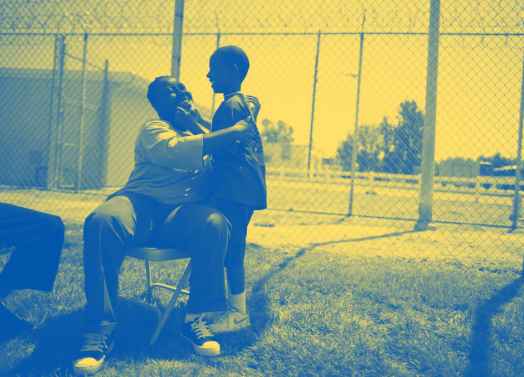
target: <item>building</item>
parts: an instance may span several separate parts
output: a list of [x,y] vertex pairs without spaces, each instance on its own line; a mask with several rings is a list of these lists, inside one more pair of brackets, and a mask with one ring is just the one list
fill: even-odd
[[56,91],[56,75],[50,70],[0,68],[0,86],[2,90],[0,97],[0,166],[0,185],[27,187],[49,187],[50,172],[49,167],[53,157],[61,163],[56,163],[57,188],[73,188],[77,182],[82,190],[110,186],[119,186],[125,183],[134,164],[134,141],[142,123],[155,115],[146,98],[147,81],[131,73],[110,72],[106,82],[102,71],[86,71],[86,83],[82,139],[80,133],[82,99],[80,71],[65,71],[63,80],[62,111],[58,111]]

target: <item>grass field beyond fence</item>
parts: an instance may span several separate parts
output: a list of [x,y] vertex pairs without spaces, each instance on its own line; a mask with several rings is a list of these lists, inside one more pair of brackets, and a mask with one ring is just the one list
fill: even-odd
[[[156,313],[142,302],[144,272],[142,263],[127,258],[121,273],[121,324],[115,352],[99,376],[284,376],[400,376],[483,376],[516,377],[524,375],[524,280],[521,276],[523,249],[522,234],[502,229],[438,224],[432,231],[412,232],[413,222],[312,215],[281,211],[262,211],[253,218],[249,231],[246,262],[249,313],[253,324],[252,330],[221,337],[225,355],[214,359],[198,358],[176,333],[183,306],[177,311],[156,346],[150,350],[146,345],[156,322]],[[82,246],[82,224],[84,217],[102,201],[101,196],[34,191],[0,192],[0,199],[62,215],[67,226],[66,243],[54,292],[50,295],[24,291],[10,296],[6,303],[9,308],[37,326],[35,331],[0,343],[0,370],[7,376],[72,376],[70,363],[82,322],[83,295]],[[154,275],[169,280],[183,267],[176,263],[154,264]],[[0,260],[0,269],[7,259],[4,255]]]

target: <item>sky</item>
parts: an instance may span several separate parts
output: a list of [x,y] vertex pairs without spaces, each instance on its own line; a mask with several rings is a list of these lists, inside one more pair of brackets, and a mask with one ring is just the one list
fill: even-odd
[[[365,13],[364,32],[427,32],[430,2],[371,0],[290,1],[258,0],[248,3],[240,0],[218,1],[186,0],[181,78],[192,91],[197,102],[210,106],[212,95],[206,77],[209,56],[216,46],[216,35],[198,36],[193,34],[221,30],[227,32],[308,32],[312,35],[221,35],[220,44],[236,44],[244,48],[250,58],[251,68],[243,88],[246,93],[258,96],[262,104],[260,119],[282,120],[294,128],[295,143],[307,144],[311,125],[313,82],[318,29],[327,32],[360,32]],[[445,34],[440,37],[438,80],[436,139],[436,158],[460,157],[475,158],[500,152],[508,156],[516,155],[524,41],[524,5],[515,0],[441,0],[441,33],[521,33],[521,36],[460,36]],[[360,109],[360,124],[378,124],[385,116],[395,125],[400,104],[403,100],[415,100],[422,111],[425,106],[427,35],[366,35],[364,39]],[[115,2],[97,1],[35,1],[29,13],[22,1],[6,0],[0,8],[3,15],[10,13],[17,25],[0,20],[0,30],[8,31],[8,26],[20,32],[29,26],[27,21],[45,13],[47,22],[32,22],[31,28],[40,27],[48,31],[64,27],[71,31],[116,32],[169,33],[172,27],[172,2],[128,0]],[[320,39],[313,131],[313,147],[322,156],[333,156],[342,140],[355,129],[356,75],[358,71],[359,36],[354,34],[342,35],[323,35]],[[89,62],[99,66],[108,58],[111,70],[131,72],[148,80],[171,71],[171,37],[167,35],[93,36],[89,38]],[[3,35],[0,39],[1,66],[51,67],[53,42],[49,37],[14,38]],[[68,37],[69,55],[80,57],[82,44],[80,37]],[[67,62],[69,69],[79,69],[80,63],[71,57]],[[67,15],[60,19],[57,14]]]

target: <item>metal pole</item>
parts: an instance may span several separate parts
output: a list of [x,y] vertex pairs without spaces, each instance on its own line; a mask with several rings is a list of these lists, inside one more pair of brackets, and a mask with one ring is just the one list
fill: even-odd
[[65,37],[62,34],[59,39],[58,75],[58,81],[57,85],[58,89],[57,98],[57,116],[56,139],[56,163],[54,168],[55,170],[56,184],[55,188],[60,188],[62,184],[63,157],[64,139],[64,85],[65,63],[65,58],[67,46]]
[[354,192],[355,179],[356,171],[357,156],[359,143],[359,120],[360,100],[361,88],[362,70],[363,60],[364,38],[364,33],[362,32],[360,33],[359,56],[358,68],[357,85],[356,98],[355,113],[355,117],[354,132],[352,149],[351,162],[351,179],[349,201],[348,212],[347,216],[352,216],[353,212]]
[[517,150],[517,158],[516,163],[514,193],[512,213],[511,217],[512,223],[511,230],[515,230],[518,226],[518,222],[520,217],[521,201],[520,187],[522,164],[522,141],[523,137],[524,117],[524,56],[523,54],[522,67],[521,92],[520,110],[519,119],[518,135]]
[[314,69],[313,87],[312,92],[312,102],[310,122],[309,138],[307,162],[307,176],[310,177],[311,159],[312,155],[313,141],[313,136],[314,120],[316,100],[316,96],[318,77],[318,67],[319,63],[320,47],[321,33],[319,30],[317,34],[315,62]]
[[82,185],[83,169],[84,139],[85,118],[86,102],[86,83],[88,47],[88,33],[84,33],[83,40],[82,66],[81,69],[81,98],[80,109],[79,132],[79,137],[76,181],[75,188],[77,191],[81,189]]
[[101,169],[99,186],[104,188],[107,183],[107,168],[109,151],[108,150],[109,146],[108,143],[110,128],[111,116],[111,91],[109,77],[109,61],[105,59],[104,66],[101,111],[101,122],[102,128],[99,134],[100,138],[99,140],[101,151],[101,159],[100,161],[101,165],[100,169]]
[[414,230],[426,230],[432,219],[432,202],[435,150],[435,133],[437,90],[438,59],[440,16],[440,0],[431,0],[429,27],[428,50],[427,70],[426,93],[425,120],[423,130],[422,166],[421,179],[421,186],[419,196],[419,217]]
[[[216,95],[213,91],[212,99],[211,110],[211,117],[214,115],[216,103]],[[219,30],[216,35],[216,48],[217,50],[220,46],[221,38],[221,34]]]
[[174,22],[173,33],[172,58],[171,75],[175,77],[180,82],[180,70],[181,62],[182,44],[183,28],[184,6],[184,0],[175,0]]
[[56,137],[57,123],[56,95],[57,79],[57,68],[58,68],[60,36],[55,34],[54,44],[53,65],[51,76],[50,89],[50,109],[48,135],[47,158],[47,168],[46,187],[48,191],[56,188],[56,178],[55,171],[56,173],[57,151]]

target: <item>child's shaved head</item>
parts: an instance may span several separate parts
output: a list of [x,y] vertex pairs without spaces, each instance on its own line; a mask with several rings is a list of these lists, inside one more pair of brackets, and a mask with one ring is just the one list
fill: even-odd
[[233,45],[229,45],[218,48],[211,57],[211,60],[219,60],[225,64],[233,67],[238,70],[240,81],[244,80],[248,72],[249,68],[249,60],[246,53],[239,47]]

